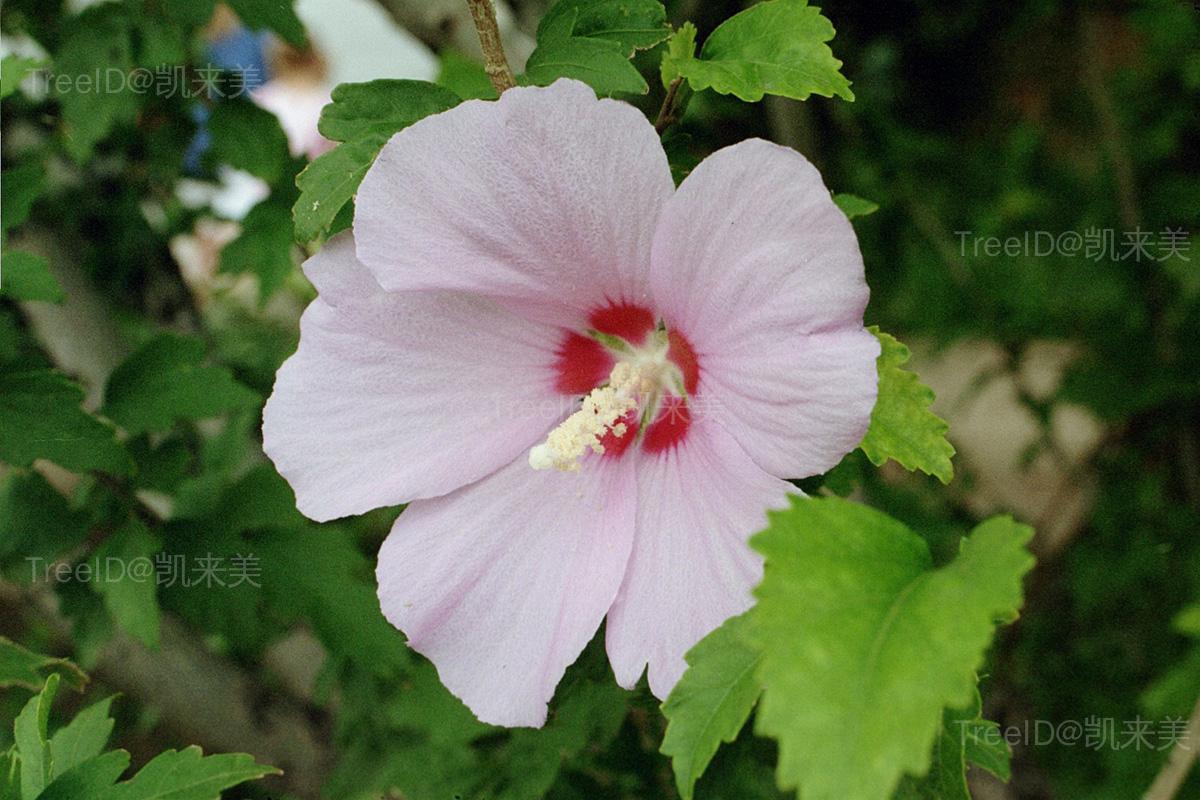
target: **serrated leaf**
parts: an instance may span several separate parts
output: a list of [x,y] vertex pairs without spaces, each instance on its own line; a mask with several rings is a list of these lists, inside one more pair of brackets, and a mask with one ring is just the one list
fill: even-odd
[[77,666],[67,659],[47,656],[33,652],[0,635],[0,687],[18,686],[36,691],[43,685],[46,678],[45,672],[49,670],[60,671],[71,686],[76,689],[82,688],[88,681],[87,675]]
[[381,79],[363,83],[345,83],[335,87],[331,95],[332,102],[322,109],[318,125],[320,133],[331,140],[344,142],[373,137],[382,138],[383,142],[396,132],[425,117],[448,109],[458,104],[459,98],[446,88],[424,81],[393,79]]
[[296,270],[292,214],[289,206],[273,195],[254,206],[242,221],[242,230],[238,237],[225,245],[220,254],[219,272],[231,274],[254,274],[258,280],[260,301],[264,302],[283,285],[288,276]]
[[304,27],[293,7],[293,0],[228,0],[229,5],[235,12],[247,28],[258,30],[267,29],[279,34],[288,43],[300,48],[306,47],[307,41]]
[[216,104],[208,121],[213,155],[221,162],[250,173],[272,185],[282,177],[290,159],[286,135],[274,114],[246,100],[233,100]]
[[59,676],[53,673],[47,679],[41,692],[30,699],[15,719],[13,729],[15,747],[20,759],[20,783],[22,800],[35,800],[50,780],[51,768],[51,756],[47,737],[49,712],[59,683]]
[[76,715],[72,721],[55,732],[49,742],[52,764],[51,778],[57,778],[72,769],[99,756],[107,743],[115,724],[109,713],[113,698],[109,697],[90,706]]
[[833,201],[849,219],[870,215],[879,209],[878,204],[850,193],[838,193],[833,195]]
[[350,201],[377,154],[382,144],[372,139],[345,143],[321,155],[307,166],[297,177],[296,182],[301,193],[292,209],[296,240],[304,242],[313,240],[329,227],[340,210]]
[[23,79],[29,74],[40,67],[43,63],[38,59],[25,57],[15,54],[5,55],[0,62],[0,99],[7,97],[14,93]]
[[226,368],[203,365],[205,346],[201,340],[172,333],[162,333],[149,340],[115,369],[109,379],[105,393],[104,413],[134,435],[146,432],[168,430],[178,420],[199,420],[256,405],[260,398],[254,391],[236,381]]
[[826,44],[836,34],[832,25],[815,7],[808,6],[805,0],[767,0],[750,7],[728,19],[714,30],[705,42],[698,57],[687,54],[685,45],[694,40],[694,30],[683,34],[677,46],[670,48],[670,73],[684,76],[695,91],[711,88],[721,94],[732,94],[744,101],[756,102],[768,93],[805,101],[811,94],[854,100],[849,83],[840,73],[841,63]]
[[761,653],[745,639],[750,622],[749,613],[730,619],[703,639],[689,651],[686,657],[689,666],[663,705],[663,714],[669,721],[660,751],[671,757],[677,786],[684,800],[692,798],[696,784],[722,743],[734,742],[762,691],[756,675]]
[[668,88],[675,79],[682,77],[680,71],[681,65],[694,59],[696,47],[696,37],[698,32],[694,24],[690,22],[686,22],[671,34],[667,40],[666,49],[660,64],[660,70],[663,87]]
[[949,483],[953,476],[952,457],[956,451],[945,437],[949,426],[929,409],[934,399],[933,391],[921,383],[916,374],[902,368],[911,356],[908,348],[891,336],[872,326],[871,331],[880,341],[882,350],[877,360],[879,379],[878,398],[872,413],[867,433],[860,447],[874,465],[879,466],[891,458],[910,470],[919,470],[936,477],[943,483]]
[[0,373],[0,459],[17,466],[29,466],[36,458],[45,458],[73,471],[100,470],[118,475],[128,474],[132,466],[131,460],[117,440],[113,428],[87,413],[80,407],[84,394],[80,388],[60,373],[46,369],[6,369]]
[[885,800],[905,773],[920,775],[927,771],[932,743],[940,728],[944,707],[967,707],[975,691],[975,675],[998,618],[1014,616],[1021,601],[1021,578],[1034,561],[1024,547],[1033,530],[1001,516],[977,525],[953,562],[935,570],[925,541],[897,521],[873,509],[836,498],[793,498],[791,510],[770,513],[770,526],[750,543],[767,558],[763,581],[756,590],[755,635],[763,653],[758,675],[764,687],[755,730],[779,741],[778,782],[783,789],[799,787],[806,800]]
[[60,284],[50,272],[46,259],[41,256],[20,250],[4,252],[0,259],[0,296],[6,296],[18,301],[38,301],[61,303],[65,300],[65,294]]
[[81,763],[66,771],[52,781],[38,797],[38,800],[86,800],[99,797],[106,791],[110,789],[129,766],[130,758],[128,752],[121,750],[114,750]]
[[444,87],[428,82],[408,80],[377,80],[364,83],[341,84],[332,91],[332,101],[322,111],[318,127],[323,136],[343,143],[319,157],[297,176],[297,185],[301,192],[292,209],[295,225],[295,239],[304,242],[311,241],[327,229],[352,196],[381,147],[392,135],[424,117],[447,110],[461,101],[457,94]]
[[105,608],[117,624],[148,647],[156,648],[159,640],[160,616],[153,556],[161,549],[161,542],[137,518],[130,518],[122,527],[108,538],[95,552],[90,562],[93,579],[89,585],[103,598]]
[[166,750],[146,764],[133,778],[118,784],[100,796],[98,800],[220,800],[221,791],[244,782],[281,772],[273,767],[257,764],[252,756],[241,754],[219,754],[205,757],[199,747],[193,746],[180,751]]
[[540,43],[526,62],[525,81],[533,85],[546,86],[563,77],[579,80],[591,86],[597,94],[606,96],[619,93],[644,94],[648,92],[648,84],[630,61],[618,43],[604,39],[572,36],[568,38],[554,38]]
[[616,43],[628,58],[636,51],[650,48],[665,40],[670,34],[665,8],[659,0],[558,0],[543,17],[538,26],[537,37],[539,44],[551,38],[565,36],[598,38]]

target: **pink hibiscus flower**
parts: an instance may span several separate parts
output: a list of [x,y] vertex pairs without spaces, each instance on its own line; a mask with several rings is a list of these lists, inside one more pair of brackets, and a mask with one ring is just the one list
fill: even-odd
[[380,552],[377,573],[382,611],[437,668],[444,684],[487,723],[539,727],[559,679],[606,619],[606,646],[618,683],[632,688],[646,669],[651,691],[664,698],[685,669],[684,652],[724,620],[749,608],[762,561],[745,543],[793,488],[783,478],[816,475],[834,466],[864,435],[876,394],[877,341],[861,324],[868,293],[855,235],[811,164],[795,151],[756,139],[710,155],[676,190],[657,134],[636,108],[597,97],[585,84],[563,79],[548,88],[515,88],[495,102],[471,101],[408,127],[387,142],[359,188],[353,231],[333,238],[304,267],[320,294],[302,317],[300,348],[282,367],[264,415],[264,448],[295,490],[300,510],[320,521],[408,501]]

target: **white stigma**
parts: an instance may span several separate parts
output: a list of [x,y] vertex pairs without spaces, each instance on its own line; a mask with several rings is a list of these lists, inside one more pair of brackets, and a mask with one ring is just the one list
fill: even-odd
[[640,422],[643,427],[653,417],[663,391],[673,389],[682,396],[683,379],[678,367],[667,359],[669,345],[665,331],[660,330],[648,337],[648,341],[640,347],[632,347],[623,341],[608,342],[610,351],[620,359],[611,372],[607,384],[594,389],[583,399],[581,407],[550,433],[545,441],[531,449],[528,456],[530,466],[536,470],[554,469],[572,473],[580,469],[579,460],[589,451],[602,455],[606,450],[601,440],[609,433],[621,438],[629,433],[628,426],[620,420],[642,405]]
[[619,420],[638,406],[638,395],[649,390],[652,384],[651,367],[647,365],[636,366],[624,361],[616,364],[611,372],[608,384],[592,390],[582,401],[582,406],[549,434],[545,442],[532,448],[529,453],[529,464],[534,470],[556,469],[560,471],[579,471],[579,459],[589,450],[600,455],[605,451],[601,440],[610,431],[618,437],[627,434],[627,426]]

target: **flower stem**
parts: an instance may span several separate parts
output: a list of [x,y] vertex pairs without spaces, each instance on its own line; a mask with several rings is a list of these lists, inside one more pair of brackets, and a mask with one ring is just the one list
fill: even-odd
[[515,86],[514,77],[505,55],[492,0],[467,0],[479,38],[484,58],[485,69],[496,91],[500,93]]
[[675,77],[670,84],[654,125],[655,129],[660,135],[672,124],[677,121],[677,100],[683,77]]

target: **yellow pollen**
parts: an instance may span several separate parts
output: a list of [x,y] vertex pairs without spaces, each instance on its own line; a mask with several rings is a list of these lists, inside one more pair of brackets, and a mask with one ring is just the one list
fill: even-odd
[[602,454],[604,450],[601,440],[610,431],[618,437],[627,434],[628,427],[619,420],[638,406],[638,397],[654,386],[653,369],[648,365],[634,366],[627,362],[619,362],[613,368],[607,385],[595,388],[583,399],[581,408],[570,416],[549,434],[546,441],[532,448],[528,457],[530,466],[536,470],[553,469],[570,472],[580,470],[579,459],[590,449],[593,453]]

